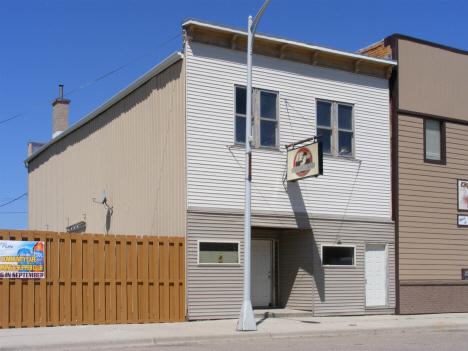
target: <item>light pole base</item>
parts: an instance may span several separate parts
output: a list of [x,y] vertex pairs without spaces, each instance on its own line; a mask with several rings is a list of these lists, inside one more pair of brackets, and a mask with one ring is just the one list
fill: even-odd
[[252,305],[250,300],[246,301],[243,301],[243,302],[238,322],[237,329],[239,331],[257,331]]

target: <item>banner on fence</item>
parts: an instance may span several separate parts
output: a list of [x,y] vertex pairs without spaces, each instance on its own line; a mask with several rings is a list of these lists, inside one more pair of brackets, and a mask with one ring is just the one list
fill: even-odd
[[11,278],[34,279],[43,278],[45,277],[44,260],[44,242],[0,240],[0,278]]

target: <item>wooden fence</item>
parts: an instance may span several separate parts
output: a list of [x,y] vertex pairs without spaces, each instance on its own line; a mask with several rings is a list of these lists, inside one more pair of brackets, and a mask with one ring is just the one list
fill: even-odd
[[185,321],[185,238],[113,235],[0,230],[0,240],[45,241],[44,256],[46,279],[0,279],[0,328],[39,327],[73,325],[175,322]]

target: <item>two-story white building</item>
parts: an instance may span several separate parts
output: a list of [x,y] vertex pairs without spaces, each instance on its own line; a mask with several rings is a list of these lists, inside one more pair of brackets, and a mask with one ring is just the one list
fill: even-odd
[[[63,231],[72,223],[85,221],[85,232],[186,237],[187,314],[188,320],[227,318],[237,318],[242,304],[244,209],[246,97],[246,31],[188,18],[184,23],[184,52],[174,54],[100,107],[47,143],[27,159],[29,179],[29,229]],[[391,219],[389,92],[389,77],[396,62],[257,33],[254,44],[253,69],[252,244],[252,303],[254,307],[280,307],[310,311],[317,315],[353,315],[377,313],[394,313],[394,224]],[[286,145],[323,133],[323,175],[292,182],[286,180]],[[99,197],[104,187],[107,192],[107,202],[114,208],[112,213],[90,200]]]

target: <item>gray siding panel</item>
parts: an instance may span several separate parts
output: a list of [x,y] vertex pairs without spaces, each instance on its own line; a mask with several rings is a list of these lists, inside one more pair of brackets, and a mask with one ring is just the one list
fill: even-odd
[[312,311],[314,302],[314,289],[313,256],[313,235],[311,231],[299,230],[290,230],[283,232],[280,238],[280,261],[279,265],[280,273],[280,306],[286,308]]
[[240,242],[240,249],[243,253],[243,241],[244,229],[243,216],[222,216],[193,213],[188,213],[187,218],[187,305],[188,311],[187,315],[189,320],[237,318],[240,312],[243,296],[243,265],[198,265],[198,240],[231,240]]
[[[394,269],[394,223],[385,223],[354,221],[341,221],[322,219],[309,220],[309,230],[273,230],[270,235],[267,231],[253,228],[252,237],[273,237],[279,232],[280,255],[279,259],[280,279],[280,303],[282,307],[304,310],[313,310],[315,315],[363,315],[367,313],[365,308],[364,253],[366,243],[380,243],[388,245],[388,305],[379,312],[386,310],[394,314],[395,300]],[[187,260],[188,278],[187,282],[188,314],[190,320],[203,319],[238,318],[242,302],[243,266],[243,215],[212,214],[188,211]],[[202,266],[197,264],[197,242],[204,239],[236,240],[240,242],[241,258],[241,266]],[[335,243],[337,235],[341,237],[342,245],[356,245],[356,267],[321,267],[321,245]],[[252,216],[252,225],[268,220],[272,223],[282,222],[289,228],[294,227],[294,218],[269,216]]]

